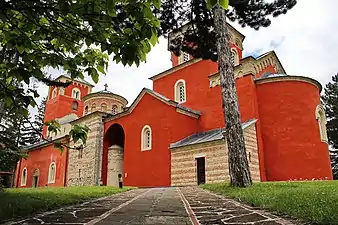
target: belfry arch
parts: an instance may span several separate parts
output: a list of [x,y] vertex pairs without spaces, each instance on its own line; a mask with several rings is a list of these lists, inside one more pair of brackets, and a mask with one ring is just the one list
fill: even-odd
[[103,142],[102,169],[102,181],[103,185],[114,186],[118,186],[118,180],[119,182],[118,175],[121,174],[123,178],[123,174],[124,150],[125,136],[123,127],[119,124],[115,123],[116,124],[111,125],[105,133]]

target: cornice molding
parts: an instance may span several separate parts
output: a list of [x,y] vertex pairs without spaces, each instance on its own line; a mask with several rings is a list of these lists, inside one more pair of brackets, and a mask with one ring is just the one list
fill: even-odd
[[187,67],[202,60],[201,58],[197,59],[192,59],[184,63],[178,65],[167,70],[156,75],[149,78],[150,80],[154,81],[161,78],[166,76],[177,71]]
[[255,83],[259,85],[260,84],[270,83],[275,82],[281,82],[292,81],[296,81],[305,82],[313,85],[318,88],[318,89],[320,93],[322,89],[322,85],[316,80],[308,77],[300,76],[293,76],[289,75],[287,76],[272,77],[257,79],[256,78]]

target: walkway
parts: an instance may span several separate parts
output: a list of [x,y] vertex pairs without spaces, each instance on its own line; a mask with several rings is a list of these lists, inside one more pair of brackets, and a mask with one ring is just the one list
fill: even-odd
[[47,224],[98,225],[139,225],[143,224],[150,225],[158,225],[162,224],[169,225],[203,224],[207,225],[230,224],[251,224],[264,225],[293,224],[275,216],[247,207],[228,199],[213,194],[196,187],[187,187],[185,188],[167,188],[137,189],[127,192],[78,205],[44,213],[31,218],[7,224],[20,224],[24,225],[37,224]]

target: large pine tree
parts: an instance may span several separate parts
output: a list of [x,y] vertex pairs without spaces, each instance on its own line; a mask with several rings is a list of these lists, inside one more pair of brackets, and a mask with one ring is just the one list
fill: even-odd
[[327,131],[328,135],[329,143],[335,150],[331,150],[331,158],[333,173],[335,179],[338,179],[338,74],[337,74],[332,77],[332,82],[329,82],[324,89],[324,93],[322,97],[322,101],[323,101],[326,113],[327,121]]
[[[169,44],[169,49],[179,56],[181,51],[189,53],[195,58],[210,59],[214,61],[218,61],[218,65],[220,77],[220,83],[224,117],[226,128],[225,136],[228,148],[228,156],[229,172],[231,185],[242,187],[249,186],[252,182],[246,152],[243,131],[241,125],[240,115],[233,68],[231,61],[231,55],[228,30],[226,25],[227,19],[239,22],[243,27],[246,26],[256,29],[269,26],[271,22],[269,16],[271,15],[275,17],[284,14],[296,4],[297,0],[276,0],[273,2],[266,2],[263,0],[231,0],[227,1],[207,0],[165,0],[160,13],[161,23],[161,34],[166,34],[171,32],[178,35]],[[230,7],[228,9],[226,3],[229,3]]]
[[20,140],[20,145],[22,146],[26,146],[31,145],[40,141],[41,139],[42,132],[44,123],[44,116],[45,110],[46,98],[44,98],[41,103],[38,107],[38,111],[33,120],[29,114],[28,119],[24,119],[24,122],[21,127],[20,132],[21,133]]

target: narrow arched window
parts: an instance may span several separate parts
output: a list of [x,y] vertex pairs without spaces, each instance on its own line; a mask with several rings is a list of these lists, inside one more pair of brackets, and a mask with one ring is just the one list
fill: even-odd
[[174,89],[175,95],[175,101],[179,103],[182,103],[186,102],[186,90],[185,81],[183,80],[178,80],[175,85]]
[[316,109],[316,120],[317,118],[320,133],[321,141],[322,141],[327,143],[328,141],[326,126],[327,122],[326,118],[325,111],[322,105],[318,105]]
[[56,171],[56,166],[55,162],[52,162],[50,165],[49,169],[48,178],[48,182],[49,184],[54,183],[55,183]]
[[106,112],[107,110],[107,104],[106,103],[102,103],[101,106],[101,111]]
[[64,95],[65,91],[65,88],[64,87],[60,87],[60,92],[59,90],[60,95]]
[[96,110],[96,104],[94,102],[91,107],[91,112],[95,112]]
[[57,88],[54,88],[53,92],[52,90],[52,98],[51,96],[52,99],[56,97],[57,95]]
[[21,186],[26,186],[27,178],[27,168],[23,168],[21,178]]
[[147,125],[143,127],[141,134],[141,149],[142,151],[147,150],[151,150],[152,144],[152,134],[150,126]]
[[185,52],[181,52],[181,53],[178,57],[178,64],[181,64],[186,62],[190,60],[190,56],[189,54]]
[[233,66],[237,66],[239,63],[239,58],[236,50],[235,49],[231,49],[231,62]]
[[117,105],[113,105],[112,108],[112,113],[113,115],[117,114],[117,107],[118,109]]
[[72,97],[76,99],[79,99],[79,101],[81,97],[81,93],[79,89],[77,88],[73,88],[72,93]]
[[87,115],[88,113],[88,105],[87,107],[86,105],[84,114]]
[[77,110],[78,108],[78,102],[77,101],[73,101],[72,104],[72,108],[73,110]]

